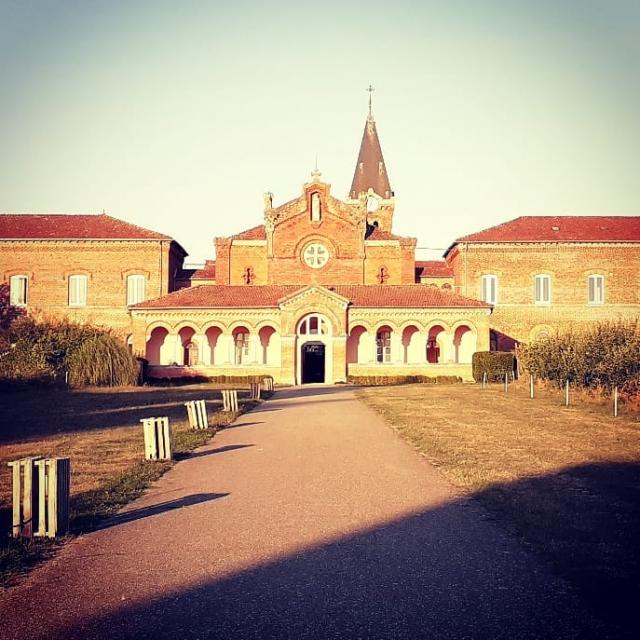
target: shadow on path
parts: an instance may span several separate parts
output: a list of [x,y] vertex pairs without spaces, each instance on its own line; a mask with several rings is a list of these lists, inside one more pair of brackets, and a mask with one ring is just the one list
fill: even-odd
[[138,520],[158,515],[170,511],[196,505],[225,497],[230,493],[204,493],[202,494],[195,494],[174,500],[170,500],[150,506],[123,512],[98,524],[93,530],[101,530],[117,526]]
[[[554,578],[547,566],[517,545],[516,539],[490,524],[487,512],[473,499],[463,498],[288,555],[231,575],[169,593],[160,599],[128,605],[49,634],[48,638],[198,638],[313,639],[317,638],[436,639],[595,639],[640,637],[640,625],[636,612],[639,595],[637,534],[640,521],[640,465],[611,463],[570,468],[555,474],[496,485],[486,491],[500,494],[516,508],[531,504],[532,495],[544,506],[545,491],[561,491],[572,508],[552,516],[533,512],[529,514],[542,539],[571,541],[574,549],[586,543],[591,559],[578,574],[566,575],[571,560],[561,562],[553,550],[543,556],[550,565],[572,583]],[[591,492],[624,480],[625,488],[616,492],[618,502],[610,513],[589,510]],[[484,502],[490,493],[482,492],[476,496]],[[262,544],[258,533],[254,544]]]
[[256,446],[253,444],[233,444],[231,445],[227,445],[210,450],[176,453],[175,456],[176,461],[196,458],[205,457],[226,452]]

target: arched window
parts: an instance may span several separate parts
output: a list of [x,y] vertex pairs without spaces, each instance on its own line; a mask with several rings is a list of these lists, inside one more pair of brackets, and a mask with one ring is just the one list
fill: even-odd
[[588,303],[593,305],[604,304],[604,275],[594,274],[588,277]]
[[495,305],[497,303],[498,283],[497,275],[490,274],[482,276],[482,300],[487,303]]
[[315,192],[311,195],[311,222],[321,222],[321,202],[319,193]]
[[301,320],[298,326],[298,335],[304,336],[305,335],[329,335],[330,331],[330,325],[324,316],[317,314],[310,314]]
[[534,279],[534,300],[535,304],[551,304],[551,276],[544,274],[537,274]]
[[145,301],[145,275],[129,275],[127,278],[127,305],[132,305]]
[[70,275],[68,279],[68,302],[69,306],[78,307],[86,306],[87,300],[88,279],[86,275],[82,274],[76,274],[74,275]]
[[10,305],[21,307],[26,306],[28,302],[28,277],[25,275],[13,275],[10,279]]

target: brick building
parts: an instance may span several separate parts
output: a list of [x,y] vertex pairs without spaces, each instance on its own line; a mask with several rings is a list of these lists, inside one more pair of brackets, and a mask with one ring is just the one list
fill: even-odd
[[107,215],[16,215],[0,215],[0,275],[10,286],[10,299],[12,304],[26,308],[31,315],[50,318],[63,317],[110,327],[123,338],[131,336],[131,319],[127,305],[167,294],[175,289],[175,277],[186,255],[184,249],[172,238],[131,224]]
[[180,268],[187,252],[173,239],[108,216],[0,216],[0,269],[11,286],[12,302],[42,315],[60,315],[113,327],[129,339],[134,351],[149,360],[153,376],[271,374],[282,383],[346,381],[348,375],[455,375],[471,379],[471,356],[476,350],[505,349],[561,328],[602,319],[637,317],[640,311],[640,218],[602,217],[525,217],[455,240],[440,261],[415,261],[416,239],[393,234],[395,203],[373,116],[369,110],[349,195],[342,201],[315,170],[296,198],[276,206],[271,192],[264,195],[263,223],[233,236],[215,238],[215,257],[198,270]]
[[470,380],[472,353],[489,347],[489,304],[455,294],[447,265],[440,268],[449,290],[416,283],[415,239],[393,234],[394,200],[373,116],[368,114],[348,200],[337,199],[315,170],[297,198],[275,207],[271,192],[264,195],[264,223],[232,236],[215,239],[216,257],[201,270],[180,273],[178,291],[131,307],[135,350],[146,355],[154,375],[222,375],[270,373],[277,381],[289,383],[346,381],[348,375],[457,375]]
[[640,218],[604,216],[541,216],[537,217],[522,217],[456,240],[445,252],[446,263],[453,275],[455,290],[463,295],[483,300],[493,305],[491,320],[491,340],[493,349],[512,349],[514,342],[526,342],[555,331],[581,327],[594,321],[636,318],[640,316]]

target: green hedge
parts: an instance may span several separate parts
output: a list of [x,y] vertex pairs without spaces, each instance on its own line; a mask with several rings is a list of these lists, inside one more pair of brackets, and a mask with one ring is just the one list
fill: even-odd
[[438,376],[434,377],[421,375],[391,376],[377,376],[349,375],[347,381],[350,383],[363,386],[385,386],[420,383],[429,384],[453,384],[462,383],[462,378],[457,376]]
[[480,382],[483,378],[483,374],[487,374],[488,381],[498,381],[504,379],[505,373],[510,374],[514,372],[515,368],[515,357],[513,353],[509,352],[487,351],[481,351],[473,353],[472,362],[472,374],[476,382]]
[[596,324],[581,332],[566,332],[540,339],[521,348],[521,360],[525,369],[536,377],[552,381],[562,386],[566,380],[577,386],[586,388],[603,387],[610,389],[615,386],[622,388],[640,383],[640,326],[637,319],[630,321],[604,322]]
[[272,376],[267,376],[266,375],[228,375],[206,376],[192,376],[164,377],[160,378],[150,377],[147,380],[150,385],[157,386],[175,386],[204,383],[239,384],[247,385],[251,383],[259,383],[263,384],[266,379],[274,380]]

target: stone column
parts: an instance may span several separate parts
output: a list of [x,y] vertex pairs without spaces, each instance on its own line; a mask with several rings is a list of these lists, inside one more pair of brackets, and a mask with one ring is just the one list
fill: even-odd
[[280,340],[281,348],[281,371],[280,382],[287,384],[297,384],[296,357],[296,337],[289,335],[283,335]]
[[262,364],[262,358],[258,356],[260,356],[260,347],[259,338],[258,334],[250,333],[248,338],[249,344],[248,355],[249,363],[254,364]]
[[392,330],[390,338],[390,362],[393,364],[403,364],[402,342],[402,338],[401,334],[394,330]]
[[332,338],[330,343],[332,350],[331,355],[332,361],[331,363],[332,369],[331,369],[333,380],[326,380],[327,383],[346,382],[347,368],[347,335],[343,336],[336,336]]

